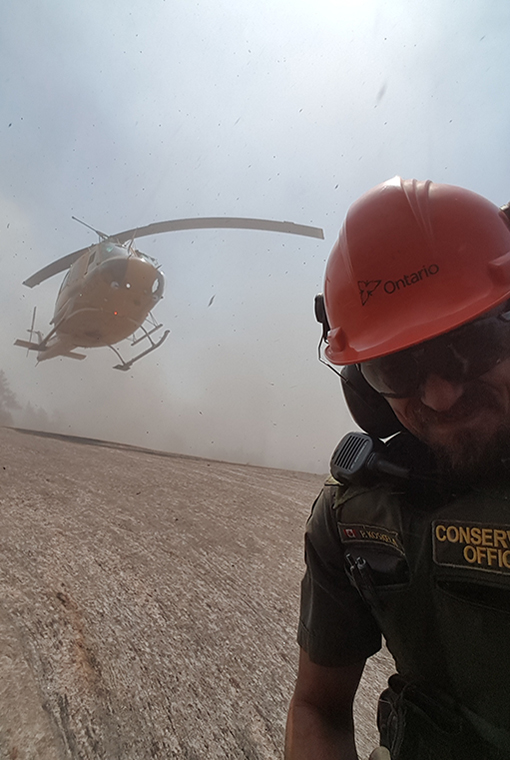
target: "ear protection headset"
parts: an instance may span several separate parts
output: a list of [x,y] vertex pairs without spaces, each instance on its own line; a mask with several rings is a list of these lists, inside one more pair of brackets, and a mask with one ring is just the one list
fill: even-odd
[[344,366],[340,372],[322,359],[321,352],[322,343],[327,341],[327,335],[330,328],[326,314],[323,294],[315,296],[315,315],[317,320],[322,326],[322,334],[319,346],[319,359],[340,377],[344,397],[349,410],[357,425],[371,436],[381,439],[387,438],[404,429],[386,399],[371,387],[364,378],[356,364]]

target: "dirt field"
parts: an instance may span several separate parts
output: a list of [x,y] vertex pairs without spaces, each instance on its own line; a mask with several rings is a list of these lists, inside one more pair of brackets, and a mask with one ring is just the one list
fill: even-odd
[[[323,480],[319,476],[158,454],[124,446],[0,429],[0,460],[2,529],[0,535],[0,760],[58,760],[62,758],[138,760],[154,758],[271,760],[281,758],[285,717],[295,675],[297,649],[295,643],[299,585],[302,572],[302,531],[309,507]],[[377,696],[390,669],[387,655],[379,655],[368,666],[358,707],[360,757],[365,759],[376,742],[373,713]]]

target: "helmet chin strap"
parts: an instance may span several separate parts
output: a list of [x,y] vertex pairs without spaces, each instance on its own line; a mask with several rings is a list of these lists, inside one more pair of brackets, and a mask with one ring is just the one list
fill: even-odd
[[322,357],[322,348],[323,344],[327,343],[327,337],[330,327],[326,312],[324,298],[323,294],[316,294],[314,301],[314,311],[316,319],[322,326],[322,332],[318,346],[318,360],[341,378],[341,373],[333,366]]
[[325,308],[323,294],[318,294],[315,298],[315,315],[317,320],[322,326],[322,332],[318,346],[318,360],[336,374],[340,379],[344,397],[348,408],[356,424],[371,435],[382,439],[390,437],[403,428],[387,401],[369,385],[360,373],[357,365],[344,366],[341,371],[324,359],[322,355],[322,346],[328,342],[327,338],[330,327]]
[[320,363],[327,367],[332,371],[339,377],[342,378],[341,372],[339,372],[336,368],[323,358],[321,348],[322,350],[322,344],[326,342],[322,336],[318,345],[318,359]]

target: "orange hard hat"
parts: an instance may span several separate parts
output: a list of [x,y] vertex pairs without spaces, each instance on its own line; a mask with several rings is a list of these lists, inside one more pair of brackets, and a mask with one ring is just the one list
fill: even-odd
[[324,291],[325,306],[330,328],[327,338],[326,356],[334,364],[346,365],[361,362],[398,351],[451,330],[477,317],[510,297],[510,223],[504,212],[482,196],[460,187],[395,177],[370,190],[351,206],[327,264]]

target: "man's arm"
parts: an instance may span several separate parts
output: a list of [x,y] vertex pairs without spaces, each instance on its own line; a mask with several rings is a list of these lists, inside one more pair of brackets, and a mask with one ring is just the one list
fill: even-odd
[[352,711],[353,700],[364,668],[364,662],[341,667],[325,667],[312,662],[305,651],[301,648],[297,681],[288,713],[285,749],[285,760],[357,760],[354,738]]

